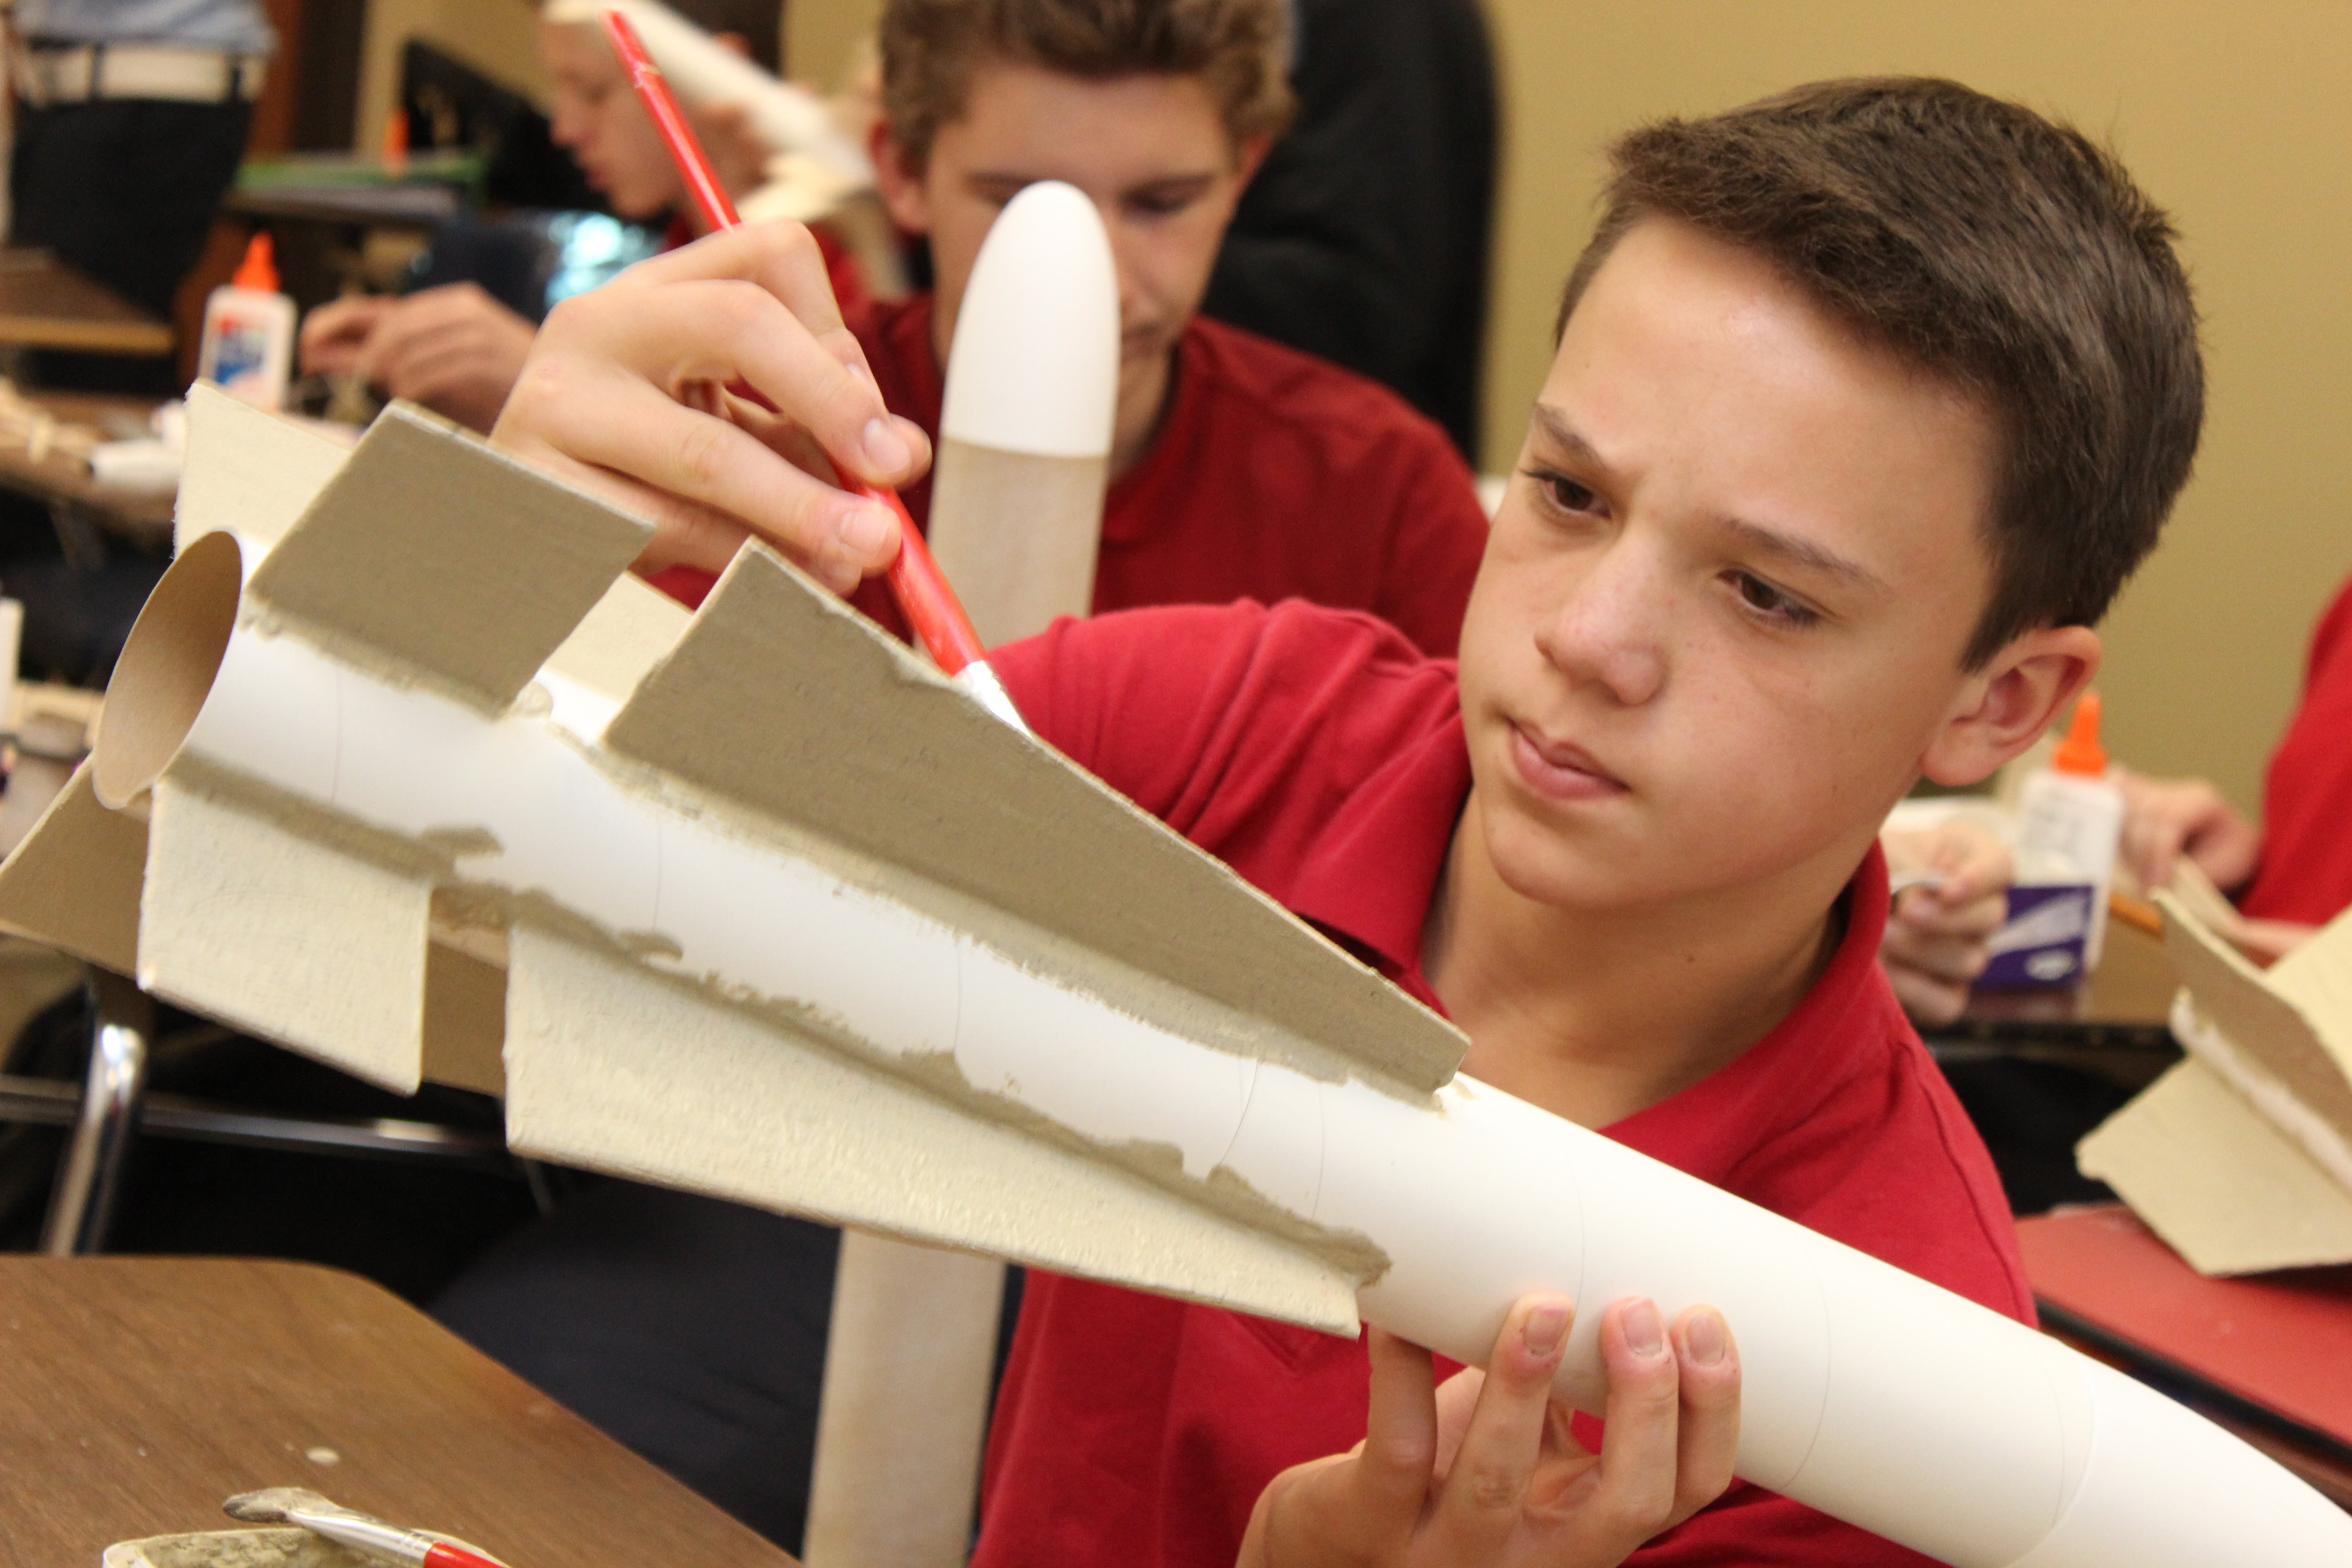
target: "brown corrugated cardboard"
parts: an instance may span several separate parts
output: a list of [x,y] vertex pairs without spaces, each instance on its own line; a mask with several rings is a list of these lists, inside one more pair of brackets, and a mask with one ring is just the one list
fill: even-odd
[[649,539],[652,526],[601,504],[583,506],[579,493],[404,404],[386,408],[343,468],[314,499],[305,519],[327,513],[335,526],[293,529],[251,574],[251,593],[278,615],[361,665],[426,680],[488,712],[500,711],[577,626]]
[[1354,1332],[1356,1279],[1307,1251],[1181,1201],[1115,1163],[1080,1160],[887,1072],[866,1069],[814,1038],[788,1050],[789,1026],[646,977],[642,968],[526,923],[516,926],[508,984],[507,1093],[509,1139],[519,1151],[870,1229],[963,1245],[1025,1262],[1195,1298],[1205,1277],[1230,1281],[1216,1297],[1337,1332]]
[[1159,982],[1205,1004],[1189,1033],[1228,1039],[1236,1054],[1279,1058],[1318,1077],[1376,1076],[1407,1093],[1427,1092],[1452,1077],[1465,1043],[1451,1027],[1108,788],[999,722],[855,613],[763,550],[740,552],[677,647],[609,726],[606,745],[749,807],[968,896],[979,919],[992,912],[1060,948],[1047,967],[1076,966],[1114,996],[1126,990],[1117,971]]
[[108,810],[98,802],[88,763],[77,771],[33,829],[0,868],[0,926],[123,975],[136,967],[140,906],[147,845],[147,825],[138,817]]
[[262,411],[201,381],[191,386],[187,397],[188,447],[205,456],[184,469],[174,506],[174,546],[179,550],[210,531],[230,531],[263,551],[291,527],[312,499],[352,455],[351,449],[309,429]]
[[335,1066],[398,1092],[414,1093],[421,1080],[427,935],[433,881],[420,857],[407,868],[391,867],[320,836],[292,830],[274,802],[180,786],[170,773],[154,786],[136,978],[150,994],[261,1037],[310,1047],[329,1043]]
[[2197,913],[2192,902],[2168,892],[2157,895],[2167,923],[2167,945],[2185,981],[2172,1026],[2190,1056],[2084,1141],[2077,1153],[2084,1173],[2111,1184],[2146,1222],[2202,1272],[2218,1275],[2352,1261],[2352,917],[2341,918],[2266,972],[2257,969]]

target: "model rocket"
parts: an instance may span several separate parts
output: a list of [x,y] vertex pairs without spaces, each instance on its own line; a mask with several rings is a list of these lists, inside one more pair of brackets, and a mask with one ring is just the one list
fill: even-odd
[[[960,302],[949,360],[927,534],[933,552],[988,647],[1041,632],[1055,617],[1089,613],[1117,395],[1120,328],[1116,269],[1103,226],[1089,199],[1065,183],[1039,182],[1019,191],[990,228]],[[814,1568],[960,1568],[967,1553],[992,1384],[1004,1271],[999,1263],[846,1231],[838,1256],[803,1557]]]

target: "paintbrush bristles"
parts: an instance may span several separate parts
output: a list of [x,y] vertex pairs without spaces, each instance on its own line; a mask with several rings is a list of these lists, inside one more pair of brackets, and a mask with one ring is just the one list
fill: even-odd
[[348,1511],[317,1493],[301,1488],[280,1487],[261,1489],[231,1497],[222,1504],[224,1514],[246,1523],[284,1523],[292,1512],[341,1513]]

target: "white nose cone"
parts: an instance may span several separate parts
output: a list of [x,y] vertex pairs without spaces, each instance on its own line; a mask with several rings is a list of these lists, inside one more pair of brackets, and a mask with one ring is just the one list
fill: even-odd
[[1048,457],[1105,458],[1110,450],[1119,359],[1118,288],[1107,235],[1092,202],[1068,184],[1047,182],[1027,185],[1007,205],[982,247],[955,324],[943,402],[942,437],[1009,452]]

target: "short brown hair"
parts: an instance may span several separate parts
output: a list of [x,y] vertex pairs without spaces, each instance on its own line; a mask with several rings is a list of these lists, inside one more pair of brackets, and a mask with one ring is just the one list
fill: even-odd
[[964,112],[974,65],[984,58],[1019,63],[1093,79],[1150,75],[1202,76],[1235,144],[1255,136],[1277,134],[1288,122],[1294,107],[1287,79],[1289,35],[1286,0],[887,0],[880,24],[884,106],[895,144],[911,170],[924,167],[936,132]]
[[1558,331],[1619,239],[1641,219],[1665,216],[1759,254],[1862,337],[1982,399],[2004,443],[1988,538],[1996,586],[1963,658],[1974,669],[2016,636],[2041,626],[2095,625],[2147,552],[2191,469],[2204,407],[2196,310],[2168,216],[2139,190],[2115,157],[2073,129],[1946,79],[1887,78],[1822,81],[1706,119],[1659,121],[1617,141],[1603,217],[1566,285]]

